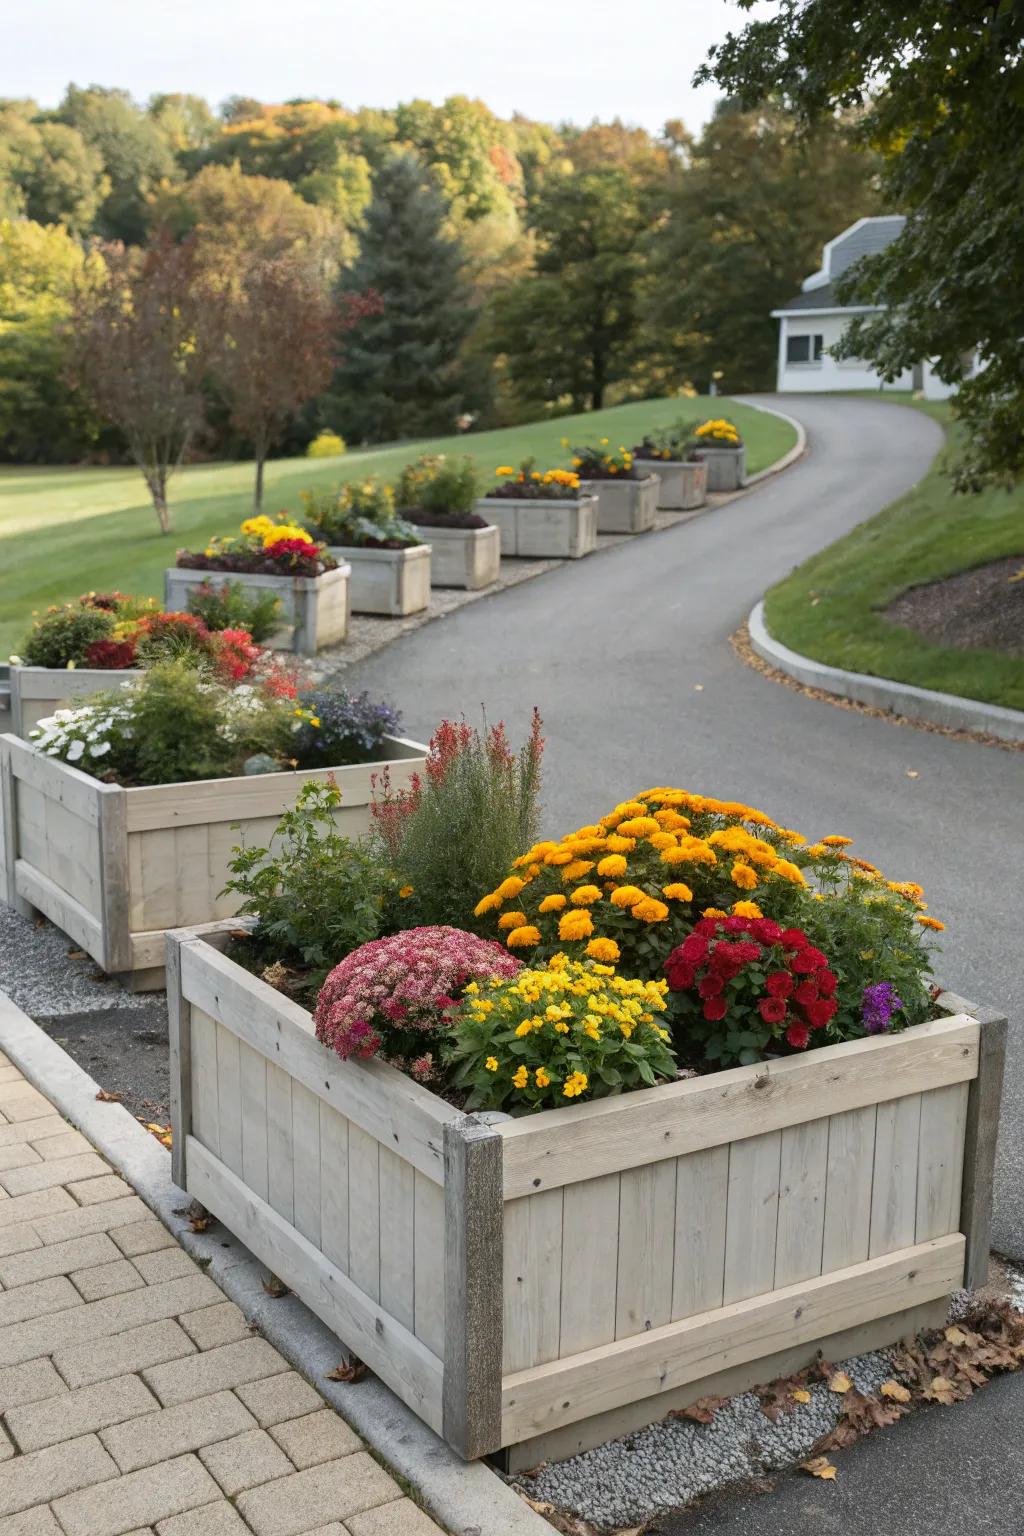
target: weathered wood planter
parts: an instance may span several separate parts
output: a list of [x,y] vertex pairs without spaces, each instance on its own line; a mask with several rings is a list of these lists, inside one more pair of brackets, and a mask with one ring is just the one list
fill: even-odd
[[644,473],[657,475],[660,483],[658,502],[659,510],[678,511],[698,509],[705,504],[707,485],[707,467],[703,461],[686,460],[682,461],[648,460],[634,459],[634,467]]
[[227,580],[259,593],[271,590],[281,601],[281,624],[265,643],[270,648],[310,655],[344,640],[348,629],[350,565],[344,563],[315,577],[296,577],[173,568],[165,570],[165,606],[168,611],[185,610],[190,590],[205,582]]
[[138,668],[121,670],[82,668],[70,669],[20,666],[12,664],[9,670],[11,729],[16,735],[27,737],[31,729],[42,719],[76,701],[115,689],[122,683],[140,678],[143,674]]
[[399,617],[422,611],[428,606],[431,582],[431,545],[423,544],[397,549],[357,547],[331,547],[328,552],[336,559],[346,561],[351,568],[350,585],[350,605],[353,612]]
[[745,446],[734,447],[716,447],[703,445],[693,450],[707,464],[707,491],[727,492],[741,489],[745,482]]
[[482,498],[477,503],[477,511],[500,530],[501,554],[507,557],[576,559],[591,553],[596,547],[597,519],[597,497],[587,494],[576,498],[540,499]]
[[949,996],[941,1004],[951,1016],[892,1037],[877,1037],[490,1126],[456,1109],[380,1061],[342,1061],[315,1040],[310,1015],[219,953],[222,929],[168,935],[175,1177],[317,1313],[421,1417],[467,1459],[506,1448],[509,1465],[526,1466],[627,1431],[714,1390],[736,1391],[808,1363],[820,1346],[834,1359],[939,1321],[951,1291],[983,1280],[987,1265],[992,1174],[1006,1022]]
[[653,529],[659,500],[659,480],[655,475],[649,474],[640,480],[606,479],[580,482],[582,490],[598,498],[597,519],[597,532],[604,534],[638,534]]
[[[62,929],[104,969],[138,988],[162,986],[166,929],[228,917],[238,908],[234,896],[222,896],[232,849],[243,840],[261,846],[270,838],[282,813],[293,805],[302,784],[334,774],[344,798],[336,819],[342,832],[356,837],[368,828],[372,776],[383,763],[126,789],[102,783],[9,734],[0,738],[0,896],[23,911],[38,910]],[[386,751],[393,782],[404,786],[424,761],[427,748],[411,741],[388,737]]]
[[481,528],[451,528],[421,525],[421,532],[430,543],[430,584],[435,587],[446,587],[478,590],[497,581],[500,573],[501,544],[499,531],[494,525]]

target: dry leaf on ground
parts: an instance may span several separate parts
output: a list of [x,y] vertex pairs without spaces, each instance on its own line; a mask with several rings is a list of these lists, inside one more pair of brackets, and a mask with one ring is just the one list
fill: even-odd
[[848,1393],[852,1388],[852,1382],[850,1377],[843,1371],[836,1371],[831,1377],[828,1382],[829,1390],[834,1393],[840,1395]]
[[360,1360],[356,1356],[352,1355],[348,1364],[341,1363],[333,1370],[327,1373],[325,1379],[331,1381],[345,1383],[355,1383],[362,1379],[367,1373],[367,1366]]
[[712,1422],[714,1414],[728,1400],[718,1396],[707,1396],[684,1408],[673,1410],[668,1414],[668,1418],[680,1418],[703,1424]]
[[906,1403],[910,1401],[912,1395],[908,1388],[893,1379],[882,1384],[879,1390],[880,1395],[900,1403]]
[[836,1480],[837,1470],[827,1457],[822,1455],[812,1458],[801,1464],[801,1469],[816,1478],[824,1480]]
[[122,1098],[120,1093],[100,1088],[96,1094],[96,1100],[101,1102],[120,1103]]

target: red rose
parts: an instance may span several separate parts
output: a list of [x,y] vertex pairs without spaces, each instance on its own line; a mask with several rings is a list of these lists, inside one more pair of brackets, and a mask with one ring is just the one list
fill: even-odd
[[817,964],[807,949],[796,952],[791,962],[791,970],[796,974],[808,974],[818,969]]
[[780,940],[782,932],[781,928],[774,920],[765,918],[757,920],[751,924],[751,931],[762,943],[773,944]]
[[791,927],[781,931],[777,940],[787,948],[800,950],[806,947],[808,942],[802,931],[797,928]]
[[805,1049],[810,1037],[810,1032],[805,1024],[794,1022],[787,1028],[786,1035],[787,1043],[795,1049]]
[[693,984],[695,972],[692,966],[678,962],[671,964],[671,957],[665,966],[666,974],[670,989],[674,991],[681,991],[690,988]]
[[725,932],[732,933],[738,933],[747,930],[748,920],[738,916],[731,916],[722,921],[722,927]]
[[831,971],[826,970],[819,973],[815,978],[816,984],[821,995],[830,997],[834,994],[837,988],[837,979]]
[[761,946],[748,940],[739,942],[731,946],[733,957],[744,965],[758,961],[761,957]]
[[758,1004],[758,1011],[765,1022],[771,1024],[781,1023],[787,1014],[787,1004],[785,998],[777,998],[769,996],[761,999]]
[[674,953],[678,953],[682,959],[692,963],[700,963],[706,958],[709,946],[705,936],[697,932],[693,932],[688,936]]
[[727,1009],[726,1000],[721,996],[709,998],[705,1001],[703,1007],[703,1015],[706,1020],[713,1021],[721,1020],[725,1016]]
[[710,938],[716,934],[718,930],[718,923],[716,919],[712,918],[701,918],[694,926],[693,932]]
[[817,1029],[825,1027],[837,1010],[837,1005],[834,999],[821,999],[806,1006],[805,1012],[812,1028]]
[[812,960],[814,968],[819,969],[825,969],[828,965],[828,961],[826,955],[819,949],[808,944],[802,953],[802,958]]
[[786,998],[792,993],[794,985],[792,978],[787,972],[780,971],[771,974],[766,978],[765,987],[770,996],[776,998]]
[[698,993],[703,999],[719,995],[724,989],[724,982],[722,978],[711,971],[701,979],[698,985]]
[[808,980],[797,986],[792,994],[794,1002],[806,1006],[817,1001],[819,996],[818,989],[813,981]]

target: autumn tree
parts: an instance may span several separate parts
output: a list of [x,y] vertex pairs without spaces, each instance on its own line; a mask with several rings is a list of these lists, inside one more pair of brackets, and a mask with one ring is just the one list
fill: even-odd
[[148,198],[164,181],[175,179],[179,173],[172,147],[157,118],[144,114],[125,91],[92,86],[85,90],[69,84],[55,119],[73,128],[99,154],[109,187],[97,213],[97,232],[107,239],[138,243],[144,239],[148,225]]
[[171,531],[171,517],[167,495],[168,480],[180,466],[204,419],[202,381],[207,363],[210,325],[192,243],[176,244],[166,235],[144,249],[110,245],[103,250],[105,270],[100,280],[78,286],[70,321],[70,375],[101,414],[121,430],[132,457],[145,477],[162,534]]
[[40,224],[62,224],[74,234],[90,233],[100,206],[110,189],[100,153],[71,126],[41,118],[34,101],[8,103],[0,108],[0,211],[10,216],[22,215]]

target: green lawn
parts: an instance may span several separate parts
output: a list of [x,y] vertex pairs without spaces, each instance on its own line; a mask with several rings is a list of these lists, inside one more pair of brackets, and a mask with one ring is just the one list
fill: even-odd
[[[1024,709],[1024,660],[983,649],[957,649],[935,644],[883,617],[886,606],[903,591],[1001,558],[1024,553],[1024,486],[966,497],[954,495],[944,471],[945,449],[918,486],[808,562],[766,594],[766,620],[771,634],[786,645],[821,662],[1018,709]],[[952,419],[948,403],[913,402],[950,431]]]
[[[0,467],[0,658],[19,644],[35,610],[50,603],[71,600],[83,591],[116,588],[126,592],[162,596],[162,573],[178,547],[199,548],[210,534],[231,534],[251,508],[252,466],[245,462],[192,467],[175,476],[170,489],[175,523],[170,537],[161,536],[142,479],[134,469]],[[599,412],[498,431],[356,451],[334,460],[281,459],[267,465],[265,511],[298,510],[298,491],[310,486],[324,486],[373,472],[394,478],[406,462],[420,452],[472,453],[488,478],[495,467],[534,456],[544,468],[569,464],[561,438],[584,442],[602,436],[629,446],[649,428],[666,426],[679,419],[726,414],[738,423],[747,444],[747,466],[751,474],[780,458],[794,443],[793,429],[779,419],[726,399],[668,399],[623,405]]]

